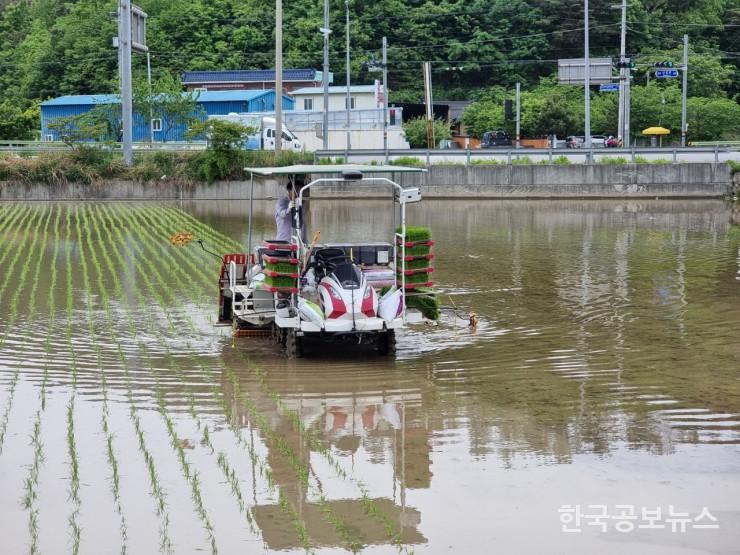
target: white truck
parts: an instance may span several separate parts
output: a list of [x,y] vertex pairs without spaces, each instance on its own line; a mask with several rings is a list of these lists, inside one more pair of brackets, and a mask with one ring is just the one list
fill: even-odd
[[[276,139],[276,122],[274,117],[260,115],[247,113],[230,113],[226,115],[210,115],[208,119],[234,122],[257,130],[256,133],[249,135],[245,141],[244,148],[248,150],[274,150]],[[303,144],[285,125],[282,125],[282,151],[303,152]]]

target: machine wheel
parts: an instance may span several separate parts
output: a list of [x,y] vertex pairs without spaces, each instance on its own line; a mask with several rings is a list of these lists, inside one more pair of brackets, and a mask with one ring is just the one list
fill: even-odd
[[378,338],[377,349],[379,356],[395,356],[396,350],[396,341],[395,330],[388,330],[385,332],[380,334]]
[[303,338],[298,336],[295,328],[290,330],[286,330],[285,348],[287,357],[291,359],[300,358],[303,356],[303,343],[302,345]]

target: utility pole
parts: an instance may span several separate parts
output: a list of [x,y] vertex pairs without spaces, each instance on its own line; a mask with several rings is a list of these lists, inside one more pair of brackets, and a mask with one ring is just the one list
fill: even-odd
[[329,145],[329,35],[331,31],[329,27],[330,24],[329,19],[329,0],[324,0],[324,26],[321,30],[324,38],[323,65],[323,126],[323,149],[328,151]]
[[133,166],[133,149],[132,145],[133,135],[132,123],[133,117],[131,61],[132,57],[132,44],[131,24],[132,14],[130,0],[120,0],[118,13],[119,17],[118,26],[118,37],[119,57],[121,65],[120,73],[121,77],[120,89],[122,109],[122,136],[123,162],[125,166]]
[[588,0],[584,0],[584,87],[585,119],[585,148],[590,149],[592,145],[591,142],[590,115],[590,65],[589,42],[589,23]]
[[433,102],[432,90],[431,62],[423,62],[426,110],[427,128],[427,145],[429,149],[435,148],[434,125]]
[[275,55],[275,119],[276,123],[275,128],[275,152],[280,153],[282,149],[282,84],[283,70],[282,47],[282,0],[276,0],[276,27],[275,36],[276,38]]
[[521,83],[517,81],[516,86],[516,147],[520,149],[520,105]]
[[622,141],[624,147],[629,147],[629,136],[624,132],[628,125],[626,120],[627,106],[628,101],[627,97],[630,75],[630,70],[624,67],[626,59],[626,30],[627,0],[622,0],[621,6],[621,27],[620,50],[620,67],[619,90],[618,121],[618,140]]
[[[382,54],[383,76],[383,148],[387,153],[388,145],[388,90],[387,67],[387,37],[382,37]],[[387,154],[386,156],[386,164],[387,162]]]
[[688,34],[684,34],[683,70],[682,81],[682,112],[681,135],[681,146],[685,148],[687,139],[687,89],[688,67]]
[[351,114],[350,77],[350,41],[349,8],[349,0],[345,0],[346,12],[346,116],[347,120],[346,122],[347,126],[346,135],[346,149],[351,150]]

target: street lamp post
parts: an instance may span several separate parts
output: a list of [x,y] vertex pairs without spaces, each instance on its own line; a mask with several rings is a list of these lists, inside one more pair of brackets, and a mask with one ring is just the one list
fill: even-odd
[[329,0],[324,0],[324,27],[320,29],[323,36],[324,43],[323,60],[323,73],[322,77],[323,85],[323,147],[325,151],[329,148],[329,114],[328,116],[329,107],[329,35],[331,31],[329,27]]
[[351,132],[350,134],[351,116],[350,75],[350,39],[349,0],[345,0],[346,12],[346,114],[347,118],[346,145],[347,151],[351,149]]
[[282,82],[283,72],[282,41],[282,0],[276,0],[276,31],[275,35],[276,39],[275,64],[275,118],[276,122],[275,127],[275,144],[274,149],[276,154],[281,152],[282,146]]
[[589,25],[588,0],[584,0],[584,76],[584,93],[585,115],[585,149],[591,149],[592,145],[591,139],[590,118],[590,64],[589,41]]

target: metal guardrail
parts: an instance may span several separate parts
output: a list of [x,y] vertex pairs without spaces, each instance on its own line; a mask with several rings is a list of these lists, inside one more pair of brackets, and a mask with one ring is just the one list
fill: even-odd
[[[564,156],[571,161],[590,163],[597,163],[604,158],[625,158],[634,164],[638,157],[650,157],[654,160],[658,158],[673,163],[685,161],[713,161],[719,163],[720,154],[731,153],[733,159],[740,160],[740,142],[723,145],[716,144],[711,146],[630,148],[554,149],[520,148],[460,149],[350,149],[317,150],[314,154],[315,163],[321,158],[342,158],[349,163],[353,159],[388,161],[402,157],[416,158],[428,165],[432,165],[433,161],[459,160],[465,164],[475,164],[477,160],[484,161],[493,159],[500,163],[516,164],[526,157],[537,163],[555,163],[558,157]],[[61,142],[29,141],[0,141],[0,153],[5,152],[19,154],[25,153],[58,152],[73,150],[68,144]],[[134,142],[134,150],[138,152],[157,152],[161,151],[180,152],[205,150],[207,145],[205,141],[191,142]],[[121,143],[91,143],[87,145],[115,151],[121,150]]]
[[712,147],[716,146],[721,147],[740,148],[740,141],[700,141],[698,142],[693,142],[691,146],[700,147]]
[[[20,153],[60,152],[74,150],[71,146],[66,143],[59,141],[0,141],[0,152]],[[205,150],[207,145],[206,141],[193,141],[191,142],[139,142],[133,143],[134,150],[143,152],[150,151],[169,151],[173,152]],[[122,149],[121,143],[102,143],[91,142],[79,144],[107,150],[118,151]]]
[[442,159],[442,163],[450,159],[456,163],[458,159],[468,165],[492,159],[509,165],[521,163],[528,158],[534,163],[556,163],[556,158],[564,156],[571,161],[575,160],[589,164],[598,163],[605,158],[625,158],[632,163],[638,163],[638,157],[658,159],[672,163],[691,161],[713,161],[719,163],[720,154],[729,153],[740,153],[740,147],[714,147],[656,147],[636,148],[548,149],[526,148],[456,149],[350,149],[318,150],[314,152],[314,162],[318,163],[320,158],[342,158],[348,163],[357,158],[388,162],[401,157],[416,158],[430,166],[434,160]]

